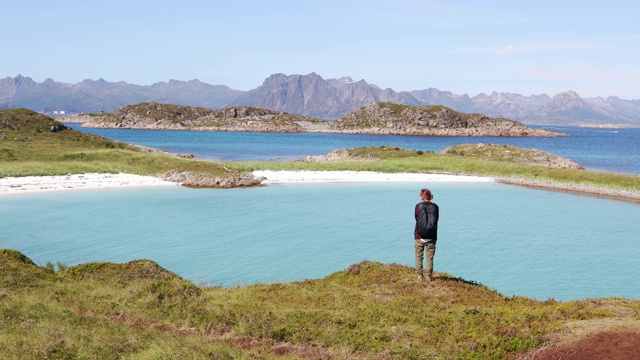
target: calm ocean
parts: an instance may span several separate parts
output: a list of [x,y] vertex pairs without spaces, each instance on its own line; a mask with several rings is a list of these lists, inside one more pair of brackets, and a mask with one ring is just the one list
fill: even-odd
[[[69,265],[95,261],[125,262],[135,259],[149,259],[199,284],[231,286],[320,278],[364,260],[413,265],[413,209],[420,187],[430,186],[441,209],[440,232],[435,267],[439,271],[486,285],[505,295],[521,295],[541,299],[567,300],[615,296],[640,299],[640,242],[640,204],[497,184],[432,183],[293,184],[244,189],[209,189],[159,188],[66,192],[0,197],[0,247],[20,250],[40,265],[59,262]],[[639,129],[603,130],[570,128],[580,136],[556,139],[458,138],[350,136],[323,134],[271,134],[176,132],[121,130],[102,131],[100,135],[119,140],[217,159],[290,159],[347,147],[389,145],[435,151],[457,142],[506,143],[553,152],[573,159],[592,169],[638,173]],[[631,155],[620,149],[635,149]]]
[[569,134],[569,137],[555,138],[460,137],[407,136],[391,135],[361,135],[305,133],[252,133],[142,130],[116,129],[99,129],[81,128],[80,124],[66,123],[72,128],[112,139],[161,149],[172,152],[192,154],[204,159],[231,161],[258,160],[277,160],[288,161],[311,155],[323,155],[333,150],[366,146],[392,145],[402,148],[437,152],[449,146],[466,143],[507,144],[527,148],[533,148],[569,158],[592,170],[640,174],[640,128],[616,129],[597,129],[587,128],[538,126],[547,130]]

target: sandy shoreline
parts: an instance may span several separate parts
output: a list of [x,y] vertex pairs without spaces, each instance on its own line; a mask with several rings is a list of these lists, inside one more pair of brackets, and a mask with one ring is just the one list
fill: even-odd
[[[268,171],[253,171],[254,176],[267,178],[261,183],[266,184],[307,183],[346,183],[369,182],[413,182],[426,184],[436,182],[458,183],[467,182],[492,182],[537,188],[547,190],[577,193],[629,201],[640,202],[640,191],[619,190],[585,185],[559,183],[548,181],[521,179],[510,179],[475,176],[440,174],[392,173],[382,173],[362,171]],[[144,176],[128,174],[108,174],[90,173],[59,176],[36,176],[0,178],[0,195],[29,194],[43,192],[73,190],[91,190],[121,188],[166,186],[176,186],[180,184],[151,176]]]
[[[90,173],[59,176],[36,176],[0,178],[0,195],[24,194],[40,192],[74,190],[89,190],[134,187],[167,186],[175,186],[179,183],[162,180],[156,177],[127,174],[108,174]],[[288,183],[352,182],[493,182],[492,178],[438,174],[422,174],[400,173],[389,174],[370,172],[342,171],[255,171],[254,176],[265,177],[264,184]]]
[[89,173],[85,174],[78,174],[59,176],[38,176],[12,177],[0,178],[0,195],[23,194],[42,192],[73,190],[89,190],[119,188],[132,187],[166,186],[177,186],[177,183],[162,180],[158,178],[150,176],[144,176],[129,174],[112,174]]

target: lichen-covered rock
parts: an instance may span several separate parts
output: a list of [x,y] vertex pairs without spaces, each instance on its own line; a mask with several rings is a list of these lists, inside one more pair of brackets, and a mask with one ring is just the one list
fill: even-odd
[[539,129],[530,128],[519,122],[501,118],[491,118],[481,114],[475,114],[461,113],[441,105],[419,106],[413,106],[385,103],[373,103],[353,111],[331,123],[331,129],[337,132],[346,133],[369,134],[433,135],[438,136],[509,136],[516,137],[531,136],[554,137],[563,135]]
[[184,172],[179,172],[172,170],[158,176],[158,177],[166,181],[176,182],[183,186],[195,188],[225,188],[248,187],[259,186],[265,179],[264,177],[258,177],[250,173],[244,174],[234,174],[222,176],[214,176],[208,173]]

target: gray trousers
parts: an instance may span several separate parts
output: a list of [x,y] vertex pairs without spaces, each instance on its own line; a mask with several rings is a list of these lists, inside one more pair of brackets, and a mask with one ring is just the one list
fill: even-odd
[[[422,243],[420,239],[415,239],[415,257],[416,271],[418,275],[424,275],[428,280],[432,279],[433,271],[433,261],[436,249],[436,245],[433,243]],[[425,255],[426,251],[426,266],[427,267],[423,268],[423,262]]]

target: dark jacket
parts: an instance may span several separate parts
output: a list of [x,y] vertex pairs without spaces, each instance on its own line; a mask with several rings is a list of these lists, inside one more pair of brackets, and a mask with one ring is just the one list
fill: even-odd
[[[432,202],[422,202],[417,204],[416,204],[414,213],[415,217],[416,223],[414,231],[414,239],[420,239],[422,238],[431,240],[435,243],[437,240],[437,232],[439,216],[439,209],[438,205]],[[429,230],[428,237],[423,237],[419,235],[418,228],[418,221],[420,214],[420,207],[424,204],[426,210],[427,216],[427,227]]]

